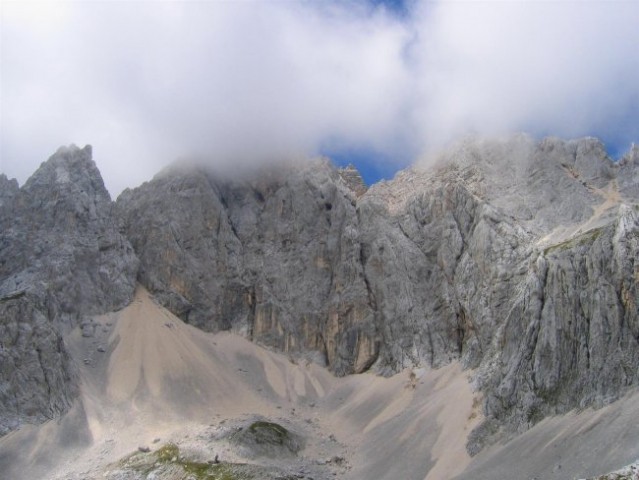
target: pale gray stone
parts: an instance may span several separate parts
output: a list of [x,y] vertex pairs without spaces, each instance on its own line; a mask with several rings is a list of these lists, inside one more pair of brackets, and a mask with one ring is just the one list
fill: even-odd
[[[276,166],[232,178],[199,168],[169,168],[144,185],[124,192],[113,204],[86,149],[61,149],[22,187],[0,175],[0,307],[7,322],[0,345],[8,362],[28,362],[38,396],[31,418],[35,420],[62,412],[73,398],[73,376],[57,328],[74,326],[92,315],[120,308],[130,301],[137,277],[156,299],[188,323],[209,331],[233,330],[261,344],[299,358],[321,362],[340,375],[369,370],[386,375],[417,366],[439,367],[457,359],[472,372],[474,384],[483,392],[485,421],[472,433],[468,448],[474,454],[488,443],[520,433],[548,415],[609,403],[638,384],[639,338],[637,279],[639,275],[639,150],[635,147],[617,163],[608,158],[600,141],[590,138],[568,141],[552,138],[537,141],[521,134],[507,139],[466,138],[424,167],[415,166],[367,190],[354,168],[337,169],[324,159]],[[16,406],[27,401],[14,378],[3,369],[3,406],[8,405],[2,425],[6,432],[21,421]],[[43,337],[60,346],[45,351],[48,372],[32,357]],[[44,385],[54,385],[46,397]]]
[[[16,182],[0,177],[0,435],[15,428],[23,422],[37,422],[57,416],[70,406],[77,393],[76,377],[62,338],[62,332],[80,324],[82,319],[124,307],[132,300],[138,263],[130,243],[118,232],[112,213],[112,203],[96,166],[91,157],[91,147],[79,148],[73,146],[61,148],[33,174],[21,189]],[[83,327],[83,335],[93,335],[95,325],[87,322]]]

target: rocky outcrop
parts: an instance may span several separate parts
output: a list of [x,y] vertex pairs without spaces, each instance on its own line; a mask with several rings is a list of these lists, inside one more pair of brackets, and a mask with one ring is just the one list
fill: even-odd
[[112,203],[95,164],[91,158],[91,147],[79,148],[73,146],[62,148],[38,169],[21,189],[16,182],[0,176],[0,352],[1,362],[0,378],[0,435],[14,428],[24,421],[38,421],[55,416],[68,408],[76,393],[73,369],[62,340],[61,332],[78,324],[87,316],[123,308],[131,299],[134,291],[138,262],[129,243],[118,231],[112,216]]
[[22,422],[38,423],[55,418],[68,409],[78,392],[75,372],[59,331],[46,316],[46,306],[41,304],[39,299],[26,295],[0,300],[0,374],[0,404],[2,408],[0,416],[0,436],[20,426]]
[[360,174],[355,167],[350,163],[349,165],[343,168],[339,168],[338,171],[339,175],[343,181],[351,191],[353,191],[358,198],[364,194],[368,189],[363,179]]
[[564,413],[576,407],[601,406],[615,400],[631,386],[636,386],[639,379],[639,323],[636,306],[639,299],[636,284],[639,255],[639,219],[636,205],[620,205],[616,218],[611,224],[591,230],[565,241],[534,250],[526,277],[510,301],[511,308],[496,334],[493,357],[498,361],[493,365],[486,364],[481,384],[486,396],[485,410],[489,418],[476,435],[499,436],[499,429],[520,433],[547,415]]

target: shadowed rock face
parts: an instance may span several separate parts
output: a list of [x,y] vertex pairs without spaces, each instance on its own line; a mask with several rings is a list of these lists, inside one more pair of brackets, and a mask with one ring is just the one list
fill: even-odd
[[2,410],[0,417],[0,436],[16,428],[24,421],[37,423],[54,418],[67,411],[77,393],[76,379],[70,358],[65,349],[60,334],[45,315],[46,309],[37,299],[29,296],[0,301],[0,364],[0,406]]
[[[483,391],[485,421],[471,436],[468,448],[474,454],[487,443],[525,430],[548,414],[612,401],[638,381],[639,329],[636,282],[639,229],[636,148],[617,164],[609,160],[600,142],[590,138],[568,142],[551,138],[536,142],[522,135],[505,140],[467,140],[441,155],[430,169],[412,168],[366,190],[354,169],[337,170],[325,159],[285,165],[230,180],[199,169],[169,169],[111,203],[87,150],[61,150],[22,187],[0,176],[1,307],[16,326],[26,321],[37,335],[5,334],[4,352],[25,359],[43,337],[59,338],[56,325],[76,325],[84,315],[116,309],[130,301],[135,276],[165,306],[191,324],[208,331],[233,330],[272,348],[325,363],[336,375],[372,370],[387,375],[418,365],[441,366],[455,360],[474,370],[475,384]],[[59,368],[47,374],[33,359],[34,372],[56,385],[72,385],[63,344],[45,352]],[[73,395],[65,394],[58,400],[39,402],[38,412],[61,411]],[[5,392],[16,392],[17,384],[4,369]],[[16,405],[26,400],[18,394]]]
[[87,316],[118,309],[128,304],[133,294],[138,262],[129,243],[117,230],[111,214],[112,202],[91,156],[91,147],[80,149],[74,146],[62,148],[38,169],[21,189],[16,182],[0,177],[0,410],[0,434],[13,429],[22,421],[39,421],[56,416],[67,409],[77,392],[72,366],[61,337],[61,331],[79,324]]
[[287,352],[304,353],[324,361],[338,374],[364,371],[375,361],[377,350],[374,317],[363,272],[355,196],[334,168],[324,159],[293,166],[280,167],[245,180],[219,180],[200,170],[181,172],[168,171],[138,189],[124,192],[117,200],[117,210],[126,232],[141,260],[140,281],[166,306],[188,322],[206,330],[235,329],[261,343]]

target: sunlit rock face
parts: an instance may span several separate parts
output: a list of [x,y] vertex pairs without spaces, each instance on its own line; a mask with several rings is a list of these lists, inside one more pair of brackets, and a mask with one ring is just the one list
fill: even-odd
[[[561,413],[576,407],[605,404],[637,382],[638,339],[636,273],[638,246],[637,198],[626,176],[636,175],[628,162],[620,165],[610,161],[600,143],[592,138],[567,142],[551,138],[538,143],[522,135],[505,141],[469,140],[441,156],[436,167],[402,172],[393,181],[372,187],[357,205],[361,212],[367,211],[368,220],[360,213],[366,274],[377,302],[381,351],[377,366],[394,371],[409,364],[436,364],[460,357],[465,366],[475,368],[475,378],[484,395],[485,422],[473,434],[468,448],[476,453],[487,439],[523,431],[548,414]],[[394,282],[380,280],[385,276]]]

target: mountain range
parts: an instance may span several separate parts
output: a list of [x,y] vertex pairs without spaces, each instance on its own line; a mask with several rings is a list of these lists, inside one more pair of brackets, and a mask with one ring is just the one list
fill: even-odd
[[[158,412],[193,411],[209,419],[217,404],[229,422],[245,414],[261,414],[257,423],[271,421],[284,397],[291,408],[318,413],[316,434],[299,425],[290,411],[280,421],[306,441],[308,452],[332,452],[330,461],[314,462],[294,451],[297,478],[572,478],[604,474],[639,458],[639,429],[631,422],[639,373],[639,147],[635,146],[618,162],[611,159],[598,139],[536,139],[520,135],[501,139],[468,138],[436,156],[368,188],[354,167],[337,168],[325,157],[263,166],[232,175],[197,165],[175,164],[137,188],[124,190],[113,202],[92,159],[91,147],[62,147],[22,185],[0,174],[0,436],[0,465],[15,478],[152,478],[105,468],[117,455],[138,447],[140,432],[80,473],[60,465],[94,445],[108,445],[102,433],[107,412],[153,412],[145,426],[161,424]],[[341,430],[329,420],[333,414],[352,426],[332,449],[317,440]],[[221,443],[228,437],[201,430],[207,426],[195,413],[200,434]],[[454,457],[441,453],[447,430],[455,446]],[[267,468],[287,469],[285,458]],[[577,453],[587,444],[600,454]],[[241,449],[228,451],[244,462]],[[448,420],[434,427],[442,411]]]

